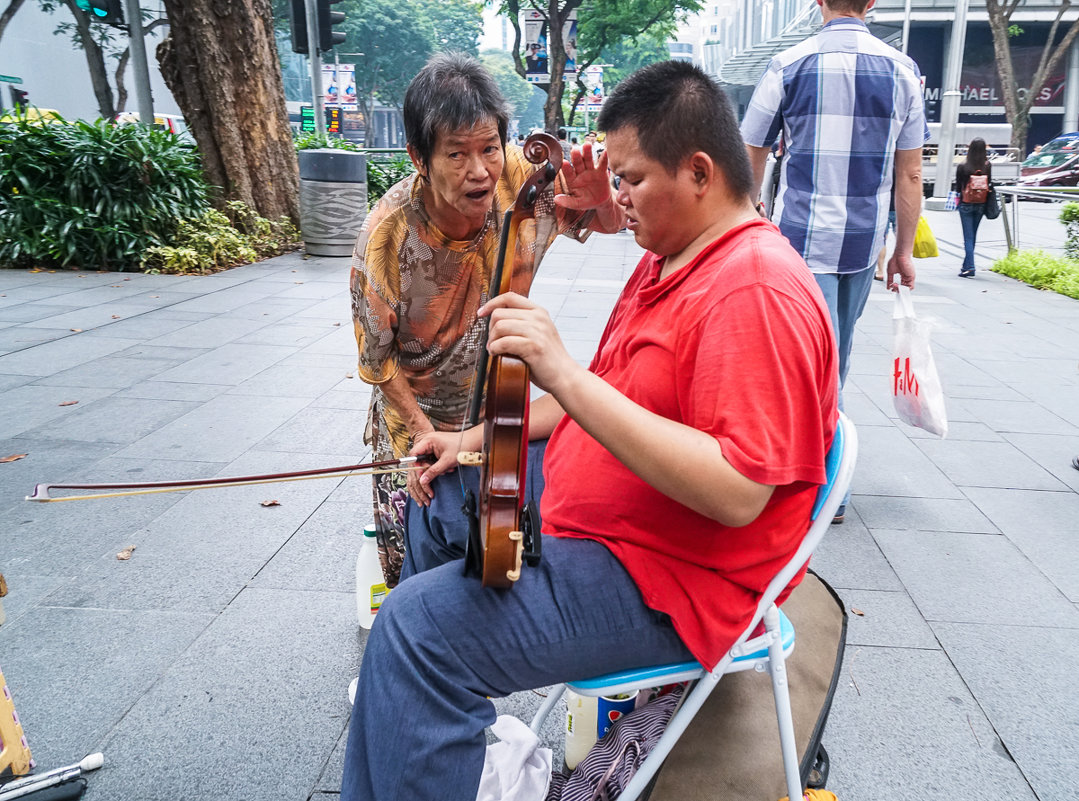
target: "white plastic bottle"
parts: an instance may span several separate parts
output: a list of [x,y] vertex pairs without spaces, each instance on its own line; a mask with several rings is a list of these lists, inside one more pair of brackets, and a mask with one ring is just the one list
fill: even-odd
[[565,734],[565,762],[568,769],[572,771],[596,743],[598,738],[598,701],[596,697],[583,696],[567,690],[565,694],[567,706]]
[[375,525],[369,525],[364,528],[363,541],[356,561],[356,585],[357,607],[359,625],[365,629],[370,629],[373,624],[376,613],[388,592],[382,572],[375,535]]

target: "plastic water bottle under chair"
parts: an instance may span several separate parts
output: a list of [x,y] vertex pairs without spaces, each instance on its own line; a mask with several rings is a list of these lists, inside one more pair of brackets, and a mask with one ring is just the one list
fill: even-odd
[[565,759],[566,767],[571,770],[584,758],[595,744],[609,731],[615,720],[627,713],[633,711],[638,701],[639,691],[613,696],[598,697],[583,696],[568,690],[565,692],[567,707],[565,737]]
[[375,525],[365,526],[363,540],[356,562],[356,594],[359,625],[365,629],[370,629],[378,610],[389,591],[385,584],[380,562],[375,534]]

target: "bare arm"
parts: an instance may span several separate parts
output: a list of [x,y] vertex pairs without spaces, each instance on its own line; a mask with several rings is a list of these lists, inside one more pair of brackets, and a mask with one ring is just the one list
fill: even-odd
[[887,286],[892,289],[898,288],[895,281],[897,274],[902,285],[913,288],[915,281],[915,271],[912,254],[915,233],[922,206],[922,148],[908,150],[896,150],[895,158],[896,248],[888,264]]
[[[430,485],[436,477],[457,467],[457,456],[459,452],[480,451],[483,446],[483,423],[461,432],[431,432],[422,434],[416,439],[410,455],[432,454],[437,460],[425,469],[412,473],[416,478],[416,492],[410,483],[410,493],[419,505],[428,505],[434,493]],[[553,396],[546,394],[531,403],[529,413],[529,439],[533,441],[549,438],[555,427],[564,415],[564,411]]]
[[420,409],[412,390],[407,380],[402,373],[398,372],[394,377],[379,385],[389,404],[401,418],[406,426],[410,437],[414,440],[420,435],[434,431],[434,427],[425,413]]
[[764,172],[770,148],[754,146],[746,144],[746,148],[753,174],[753,185],[756,189],[758,194],[753,201],[759,200],[759,193],[764,179]]
[[531,403],[529,415],[529,440],[536,440],[548,439],[566,412],[552,394],[545,394]]
[[526,298],[510,293],[498,296],[482,308],[480,314],[492,314],[490,349],[492,353],[511,353],[525,360],[530,366],[534,383],[546,389],[571,417],[636,475],[674,500],[724,525],[742,526],[757,518],[770,498],[774,487],[755,482],[738,473],[727,461],[718,442],[711,435],[647,411],[576,362],[564,348],[547,313]]

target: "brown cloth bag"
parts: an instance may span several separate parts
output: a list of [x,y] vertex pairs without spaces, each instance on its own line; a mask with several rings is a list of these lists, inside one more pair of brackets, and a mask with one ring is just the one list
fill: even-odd
[[[751,670],[724,676],[666,759],[648,801],[775,801],[787,795],[770,676]],[[818,786],[811,775],[820,752],[820,742],[840,673],[848,618],[842,601],[826,583],[810,570],[782,607],[796,629],[796,647],[786,662],[796,740],[801,758],[802,783]]]

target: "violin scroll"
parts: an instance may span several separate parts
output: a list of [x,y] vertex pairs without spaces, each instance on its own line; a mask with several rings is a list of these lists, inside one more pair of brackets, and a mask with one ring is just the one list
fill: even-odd
[[530,162],[537,165],[546,162],[546,166],[532,174],[522,186],[517,196],[514,210],[530,215],[540,194],[555,180],[563,162],[563,152],[559,142],[553,135],[543,132],[539,132],[531,135],[526,139],[522,147],[525,158]]

